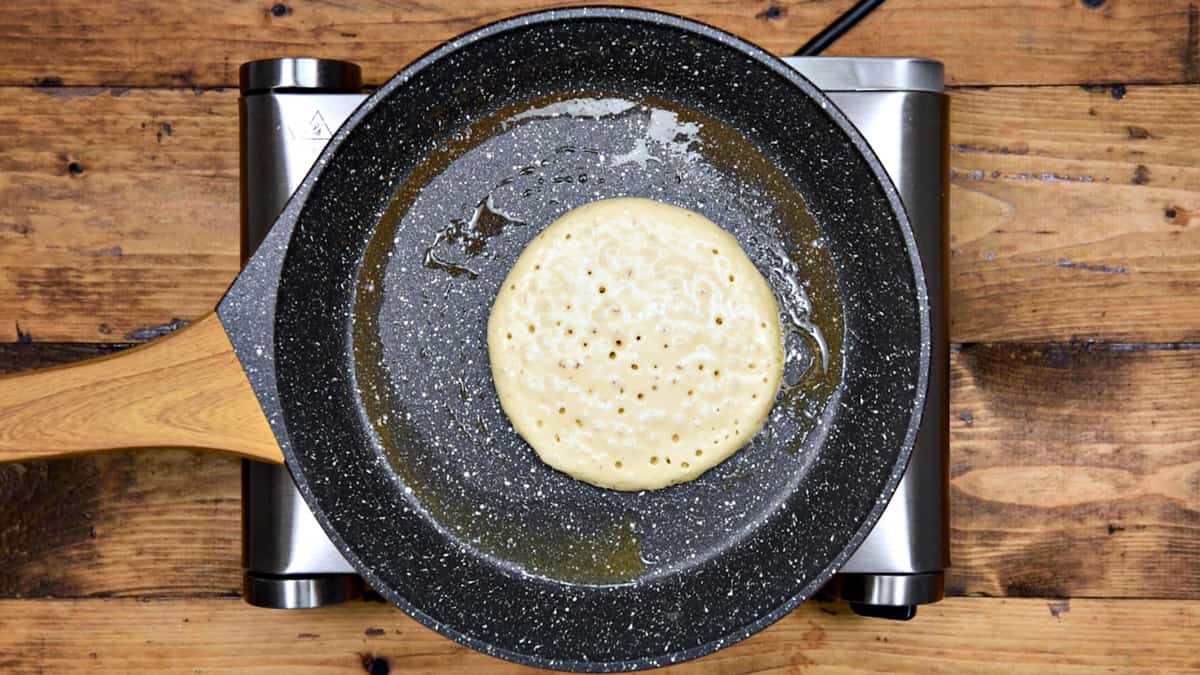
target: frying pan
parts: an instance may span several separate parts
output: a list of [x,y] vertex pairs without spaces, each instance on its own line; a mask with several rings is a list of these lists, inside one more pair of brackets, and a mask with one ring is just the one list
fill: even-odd
[[[370,97],[338,132],[214,313],[163,339],[116,357],[0,380],[0,458],[17,460],[115,448],[176,446],[219,450],[287,464],[308,504],[338,548],[374,589],[423,623],[464,644],[503,658],[541,666],[596,671],[636,669],[692,658],[744,638],[780,617],[824,584],[871,530],[903,472],[922,411],[929,355],[928,304],[913,237],[897,194],[862,137],[819,90],[780,61],[738,38],[681,18],[647,11],[588,7],[544,12],[501,21],[452,40],[405,68]],[[788,335],[786,384],[764,428],[746,448],[694,481],[653,492],[619,493],[580,483],[541,464],[500,411],[487,363],[485,324],[498,285],[524,245],[556,216],[593,199],[626,195],[646,196],[699,211],[734,234],[778,294]]]

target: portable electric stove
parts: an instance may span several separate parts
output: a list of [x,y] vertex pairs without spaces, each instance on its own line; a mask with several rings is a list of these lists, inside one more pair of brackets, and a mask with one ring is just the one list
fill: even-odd
[[[898,58],[794,57],[784,59],[828,94],[865,136],[897,187],[908,212],[929,286],[933,342],[926,410],[909,467],[880,521],[832,583],[832,590],[863,615],[907,620],[916,614],[916,605],[939,601],[943,595],[943,572],[948,563],[948,420],[946,254],[947,109],[940,62]],[[286,58],[250,62],[240,70],[241,211],[243,260],[252,253],[335,130],[365,98],[358,65],[329,59]],[[253,605],[276,608],[308,608],[344,601],[363,592],[363,584],[317,523],[284,467],[245,461],[243,471],[244,598]]]

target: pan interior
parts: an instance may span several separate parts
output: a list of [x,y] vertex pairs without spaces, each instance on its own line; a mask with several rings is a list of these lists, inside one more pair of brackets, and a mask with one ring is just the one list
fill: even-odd
[[[842,361],[841,310],[832,260],[800,195],[768,158],[729,125],[678,102],[624,91],[580,91],[512,102],[458,130],[404,179],[371,240],[357,280],[354,320],[355,365],[366,413],[406,498],[447,535],[498,566],[567,583],[612,584],[650,578],[706,561],[744,536],[801,482],[820,434],[813,434],[837,390]],[[618,196],[647,196],[703,213],[733,234],[775,290],[786,337],[788,380],[765,426],[747,447],[694,481],[652,492],[622,493],[586,485],[546,466],[513,430],[500,407],[488,363],[485,324],[500,284],[526,243],[565,211],[593,200]]]

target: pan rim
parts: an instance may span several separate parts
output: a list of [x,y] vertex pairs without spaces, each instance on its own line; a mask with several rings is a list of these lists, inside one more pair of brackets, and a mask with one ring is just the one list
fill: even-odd
[[822,91],[783,61],[740,37],[700,22],[664,12],[607,6],[591,6],[540,11],[502,19],[454,38],[433,49],[400,70],[361,104],[325,147],[284,213],[296,218],[300,215],[323,166],[376,104],[425,69],[469,45],[513,29],[567,20],[590,19],[614,19],[676,28],[713,41],[737,51],[788,82],[816,101],[825,103],[824,112],[843,133],[867,163],[896,218],[908,256],[913,277],[920,328],[920,350],[912,409],[901,447],[881,491],[881,496],[848,540],[843,550],[802,588],[777,607],[718,638],[696,646],[651,657],[595,662],[591,661],[554,659],[506,649],[465,633],[423,612],[394,590],[354,553],[337,531],[317,501],[293,447],[287,442],[281,443],[291,474],[311,511],[333,543],[374,590],[422,624],[455,641],[489,655],[525,665],[582,672],[619,672],[666,665],[697,658],[744,639],[782,618],[829,581],[856,550],[878,522],[902,478],[909,461],[926,402],[931,352],[930,312],[927,283],[907,212],[891,179],[859,131]]

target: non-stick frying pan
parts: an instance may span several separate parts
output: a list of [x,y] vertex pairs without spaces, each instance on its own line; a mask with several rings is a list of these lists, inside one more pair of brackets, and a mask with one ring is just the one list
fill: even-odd
[[[920,265],[903,208],[877,160],[844,116],[811,83],[757,47],[701,24],[649,11],[589,8],[546,12],[502,21],[453,40],[404,69],[368,99],[336,135],[215,313],[170,337],[114,358],[0,381],[0,457],[18,459],[115,447],[179,446],[218,449],[278,461],[280,448],[302,493],[337,547],[377,591],[435,630],[487,653],[525,663],[583,670],[633,669],[695,657],[745,637],[783,615],[824,583],[870,531],[904,470],[922,410],[929,350],[928,310]],[[624,494],[583,484],[545,466],[512,430],[498,404],[488,365],[484,327],[498,285],[526,242],[570,207],[621,194],[651,197],[701,212],[733,233],[778,293],[788,337],[788,381],[765,427],[746,448],[695,481],[653,492]]]

